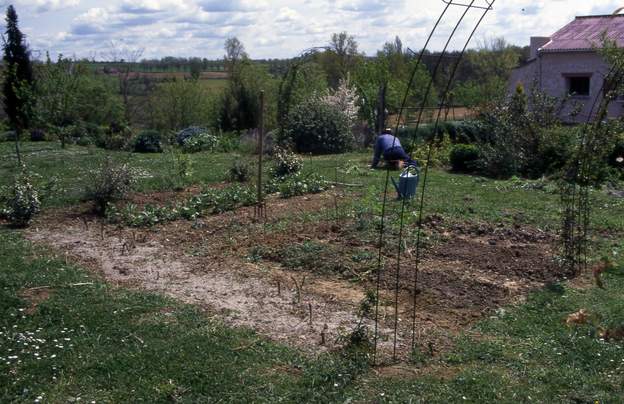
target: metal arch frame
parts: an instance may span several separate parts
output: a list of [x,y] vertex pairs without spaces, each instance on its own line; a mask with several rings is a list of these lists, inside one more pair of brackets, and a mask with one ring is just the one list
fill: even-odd
[[[278,92],[278,113],[280,131],[283,132],[284,128],[284,118],[288,115],[292,93],[291,92],[286,98],[284,92],[284,87],[289,77],[291,86],[297,76],[298,70],[301,66],[308,62],[311,57],[316,55],[320,51],[326,51],[332,48],[328,46],[316,46],[304,50],[290,62],[280,84]],[[286,106],[285,111],[282,109]]]
[[[441,62],[453,38],[469,11],[473,8],[485,10],[472,32],[462,51],[462,55],[488,12],[492,10],[495,0],[488,2],[488,7],[474,6],[476,0],[472,0],[470,4],[462,4],[444,0],[446,6],[436,23],[419,55],[416,65],[413,70],[404,96],[396,126],[397,132],[400,125],[400,118],[404,112],[409,95],[412,89],[413,82],[418,71],[423,57],[436,30],[449,9],[453,5],[465,7],[466,9],[456,24],[446,43],[444,50],[441,54],[431,78],[419,112],[418,126],[421,122],[424,108],[428,99]],[[383,253],[386,209],[390,173],[387,169],[382,209],[379,242],[379,250],[377,266],[377,277],[375,313],[375,331],[374,340],[373,363],[376,364],[379,333],[378,329],[379,313],[379,302]],[[400,259],[402,243],[402,236],[404,225],[404,215],[405,201],[403,201],[397,258],[397,264],[395,298],[395,317],[393,358],[396,358],[397,333],[398,325],[398,287],[400,279]],[[422,206],[424,202],[424,198],[426,183],[426,179],[423,184],[419,230],[419,237],[422,226]],[[415,329],[415,315],[414,313],[412,328],[412,342],[414,341]],[[416,283],[414,289],[414,312],[416,303]],[[438,122],[441,115],[443,106],[439,106]],[[431,148],[430,146],[427,165],[428,167],[431,157]],[[452,81],[452,77],[447,84],[447,95]],[[418,263],[415,270],[415,281],[417,281]],[[420,250],[420,236],[417,247]],[[454,72],[459,65],[460,57]]]
[[484,0],[488,5],[489,6],[470,5],[472,4],[457,3],[453,1],[455,0],[442,0],[444,3],[452,5],[460,6],[472,9],[482,9],[490,11],[493,10],[493,6],[496,0],[488,1],[489,0]]
[[[594,156],[590,149],[595,146],[596,137],[590,138],[591,132],[601,130],[611,99],[603,95],[607,85],[616,83],[616,88],[624,83],[624,63],[612,66],[594,99],[583,129],[573,166],[566,176],[567,183],[562,188],[561,195],[563,208],[562,215],[563,221],[562,226],[563,252],[564,263],[571,272],[578,275],[588,266],[588,240],[591,212],[591,208],[589,204],[589,184],[583,180]],[[594,112],[598,105],[598,111],[594,119]],[[606,82],[609,77],[613,78],[613,82]]]

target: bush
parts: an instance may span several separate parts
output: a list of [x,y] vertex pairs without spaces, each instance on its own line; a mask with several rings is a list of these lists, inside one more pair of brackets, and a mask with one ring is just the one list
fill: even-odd
[[126,164],[119,165],[108,158],[100,165],[97,171],[90,173],[91,179],[86,188],[86,199],[93,202],[95,212],[101,215],[104,215],[109,204],[122,199],[131,191],[136,181],[134,177],[134,171]]
[[475,171],[477,163],[480,157],[480,152],[477,146],[464,144],[459,144],[452,147],[450,154],[450,162],[452,171],[467,173]]
[[237,160],[235,160],[233,164],[230,168],[228,172],[228,179],[233,182],[247,182],[251,177],[251,168],[248,164],[244,162],[239,160],[240,156],[236,156]]
[[215,149],[218,143],[217,137],[208,133],[201,133],[193,136],[188,137],[184,140],[182,148],[185,152],[190,153],[194,153],[204,151],[211,151]]
[[30,140],[34,142],[45,141],[46,139],[45,133],[43,130],[39,129],[32,129],[30,133]]
[[176,141],[179,146],[183,146],[186,140],[193,137],[209,133],[208,129],[201,127],[193,126],[184,129],[177,133],[176,137]]
[[15,141],[16,136],[16,132],[14,131],[7,131],[0,134],[0,141]]
[[91,132],[96,136],[94,140],[95,145],[98,147],[104,148],[108,150],[121,150],[126,149],[130,138],[131,140],[132,133],[131,129],[126,125],[116,124],[118,123],[112,123],[107,129],[101,128],[97,131]]
[[26,169],[22,168],[21,172],[16,176],[12,186],[4,189],[0,198],[2,200],[4,207],[1,212],[1,216],[6,217],[12,226],[19,227],[26,227],[32,219],[40,210],[40,202],[38,194]]
[[136,136],[133,142],[133,151],[139,153],[162,153],[161,135],[158,131],[152,130],[144,130]]
[[274,177],[282,177],[294,174],[300,172],[303,167],[303,162],[301,158],[295,154],[287,150],[276,147],[274,156],[275,162],[275,166],[273,169],[272,173]]
[[295,107],[288,115],[284,136],[285,140],[290,140],[298,152],[304,153],[327,154],[347,152],[353,148],[354,139],[350,126],[348,117],[340,110],[317,99],[311,99]]

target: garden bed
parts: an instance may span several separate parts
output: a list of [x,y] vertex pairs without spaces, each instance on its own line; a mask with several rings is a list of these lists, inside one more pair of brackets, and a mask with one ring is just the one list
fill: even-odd
[[[268,221],[254,221],[254,207],[248,207],[192,221],[176,221],[145,229],[135,229],[106,223],[78,212],[51,211],[40,217],[26,234],[30,240],[46,244],[100,273],[111,283],[163,293],[186,302],[200,305],[232,325],[250,327],[267,336],[315,353],[336,346],[336,338],[351,331],[358,322],[357,310],[368,290],[374,288],[377,251],[374,230],[363,228],[355,218],[334,219],[331,214],[343,197],[327,193],[287,199],[272,198],[268,202]],[[442,218],[429,217],[426,228],[427,242],[419,272],[416,318],[418,344],[435,354],[446,349],[452,337],[485,316],[495,315],[497,308],[523,299],[527,292],[566,277],[552,262],[553,236],[534,228],[522,227],[507,228],[481,224],[445,223]],[[381,278],[380,319],[381,349],[389,353],[392,347],[396,269],[394,248],[390,242],[384,253],[386,266]],[[408,249],[402,257],[399,291],[399,350],[407,355],[411,336],[415,252]]]

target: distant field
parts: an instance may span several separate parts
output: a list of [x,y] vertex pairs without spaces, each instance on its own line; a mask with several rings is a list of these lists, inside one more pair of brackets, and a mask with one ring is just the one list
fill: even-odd
[[[146,77],[159,80],[175,78],[190,78],[191,76],[190,72],[177,71],[179,72],[130,72],[130,78]],[[225,80],[228,78],[228,74],[224,72],[201,72],[200,77],[201,80]],[[116,76],[120,73],[116,72],[106,73],[106,74],[112,76]]]

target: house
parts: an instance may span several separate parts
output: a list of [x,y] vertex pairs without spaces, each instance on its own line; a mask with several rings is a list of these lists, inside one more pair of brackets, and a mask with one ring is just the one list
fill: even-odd
[[[619,47],[624,46],[624,15],[618,14],[623,8],[618,10],[612,15],[580,16],[550,37],[531,37],[530,42],[530,57],[527,63],[513,71],[509,85],[509,92],[514,91],[519,83],[528,88],[534,85],[544,93],[565,100],[561,118],[568,123],[586,122],[591,112],[596,99],[601,100],[604,80],[610,69],[598,50],[602,44],[602,39],[605,34],[610,39],[615,41]],[[609,106],[609,117],[618,117],[624,114],[624,99],[618,99]],[[574,110],[579,114],[571,114]]]

